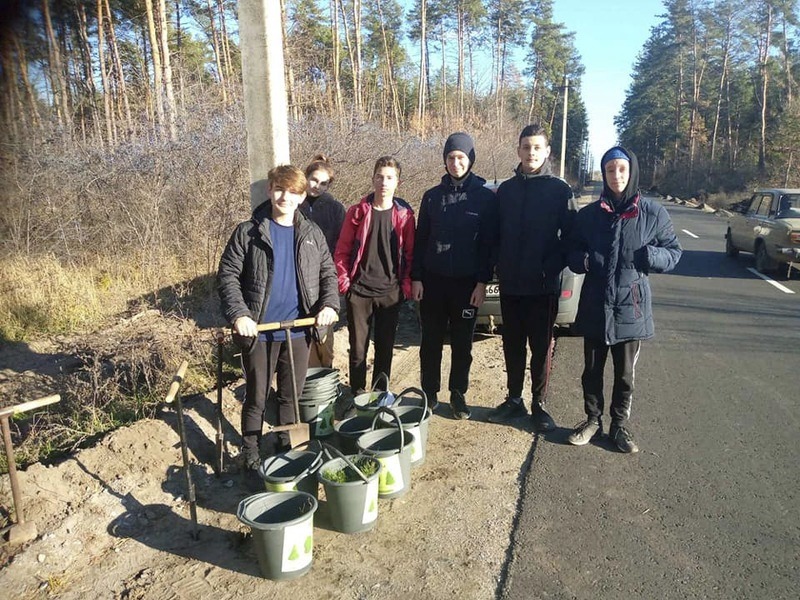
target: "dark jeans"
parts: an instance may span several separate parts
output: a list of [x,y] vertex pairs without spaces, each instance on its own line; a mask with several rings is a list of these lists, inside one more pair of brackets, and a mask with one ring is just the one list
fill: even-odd
[[399,287],[388,294],[378,297],[366,297],[350,292],[346,296],[349,340],[349,370],[350,386],[353,393],[366,389],[367,367],[367,355],[370,338],[370,327],[374,324],[374,333],[375,357],[373,369],[373,385],[378,373],[385,373],[388,379],[391,375],[392,356],[402,297]]
[[[292,375],[289,363],[287,342],[267,342],[257,341],[249,352],[242,351],[242,359],[246,380],[245,402],[242,409],[241,422],[244,451],[258,450],[264,420],[273,425],[291,424],[295,422],[295,416],[291,382]],[[305,336],[291,339],[295,370],[294,374],[298,395],[302,392],[307,370],[309,354],[309,340]],[[279,434],[271,434],[262,444],[267,455],[274,454],[288,445],[288,436],[284,431]],[[269,393],[273,375],[277,375],[277,394]]]
[[469,382],[469,373],[472,361],[471,353],[474,329],[477,316],[477,309],[470,305],[470,298],[476,282],[471,279],[459,279],[444,277],[437,277],[424,280],[423,298],[420,303],[420,313],[422,332],[420,348],[421,378],[422,388],[428,395],[439,392],[441,381],[441,365],[444,341],[449,326],[451,361],[448,389],[466,394]]
[[613,426],[621,426],[629,419],[634,386],[635,366],[639,356],[641,343],[639,340],[628,341],[609,346],[602,340],[584,338],[584,355],[585,365],[582,377],[585,411],[589,418],[599,418],[604,412],[603,377],[609,349],[613,358],[614,378],[610,411]]
[[557,297],[553,295],[521,296],[503,295],[501,292],[502,336],[503,348],[506,366],[508,395],[513,398],[522,396],[527,355],[526,341],[531,353],[530,366],[532,385],[532,400],[534,404],[546,402],[551,364],[555,318],[557,314]]

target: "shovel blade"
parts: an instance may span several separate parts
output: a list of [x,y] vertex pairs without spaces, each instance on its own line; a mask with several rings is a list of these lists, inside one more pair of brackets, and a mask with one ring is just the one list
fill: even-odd
[[285,425],[274,427],[271,431],[280,432],[284,432],[288,433],[290,446],[293,448],[310,440],[310,431],[308,423],[294,423],[296,424]]

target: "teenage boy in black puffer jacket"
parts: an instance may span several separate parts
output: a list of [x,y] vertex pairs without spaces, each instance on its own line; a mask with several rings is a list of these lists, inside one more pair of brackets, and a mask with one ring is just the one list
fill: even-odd
[[455,418],[468,419],[471,414],[464,398],[468,388],[473,334],[478,310],[484,300],[486,285],[491,276],[491,235],[495,201],[493,193],[484,186],[485,180],[472,173],[475,157],[474,142],[468,134],[460,132],[447,137],[443,152],[446,173],[439,184],[425,192],[421,202],[416,232],[412,270],[412,298],[420,303],[422,334],[420,349],[421,384],[432,406],[436,406],[441,377],[441,362],[445,333],[450,330],[451,367],[448,385],[452,413]]
[[[242,361],[246,376],[245,398],[241,416],[242,452],[247,471],[256,471],[261,463],[260,450],[268,457],[288,448],[288,434],[272,432],[262,440],[263,420],[275,426],[295,423],[295,415],[292,394],[292,376],[299,391],[303,388],[308,365],[309,337],[306,331],[292,331],[288,341],[283,331],[258,332],[257,324],[285,321],[314,316],[318,327],[331,326],[338,318],[339,303],[334,266],[326,241],[320,229],[296,210],[305,197],[307,182],[303,172],[293,166],[283,165],[273,168],[268,174],[270,198],[255,209],[251,219],[238,225],[229,240],[221,257],[217,276],[222,312],[235,331],[234,339],[242,348]],[[292,345],[295,370],[293,374],[288,361],[288,344]],[[277,375],[277,396],[269,393],[273,375]]]
[[497,268],[500,290],[503,347],[506,365],[508,396],[488,417],[491,422],[504,422],[527,414],[522,398],[526,361],[526,342],[531,348],[530,368],[532,384],[532,404],[531,417],[536,431],[547,431],[556,425],[543,407],[547,397],[555,319],[557,313],[561,271],[566,266],[565,243],[573,225],[577,209],[571,188],[565,181],[552,174],[549,161],[550,147],[546,131],[539,124],[527,125],[520,134],[517,151],[520,161],[514,176],[501,184],[497,192],[498,223]]

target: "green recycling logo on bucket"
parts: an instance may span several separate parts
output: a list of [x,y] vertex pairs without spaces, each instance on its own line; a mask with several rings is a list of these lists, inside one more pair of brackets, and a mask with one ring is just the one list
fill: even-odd
[[326,437],[332,435],[334,431],[334,405],[332,401],[331,403],[317,405],[317,414],[313,421],[315,428],[315,437]]
[[378,517],[378,512],[377,499],[379,492],[379,480],[374,480],[367,484],[367,491],[365,497],[364,505],[361,522],[364,525],[376,521]]
[[395,454],[387,457],[377,457],[381,463],[382,469],[379,478],[379,494],[384,495],[393,493],[396,491],[404,489],[405,483],[401,467],[399,454]]
[[284,533],[281,567],[282,572],[286,573],[300,570],[306,568],[311,564],[313,557],[312,551],[313,547],[313,520],[308,520],[285,528]]

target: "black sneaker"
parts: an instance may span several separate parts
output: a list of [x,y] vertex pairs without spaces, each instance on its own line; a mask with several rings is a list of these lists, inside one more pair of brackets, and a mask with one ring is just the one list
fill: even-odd
[[567,440],[570,444],[578,446],[586,445],[593,439],[599,435],[602,435],[602,423],[601,419],[589,418],[588,419],[575,427],[572,433],[568,436]]
[[553,419],[542,406],[539,402],[534,402],[532,406],[531,420],[536,431],[541,432],[550,431],[554,429],[556,425]]
[[494,423],[503,423],[526,416],[528,413],[521,398],[513,399],[508,397],[505,401],[490,412],[487,417],[487,421]]
[[609,432],[609,437],[616,446],[620,452],[627,453],[635,453],[639,451],[639,449],[633,438],[632,433],[624,427],[611,425],[612,426]]
[[469,419],[471,415],[471,411],[467,405],[464,397],[462,393],[458,391],[451,391],[450,398],[450,405],[454,418],[459,419]]
[[426,391],[426,396],[429,407],[430,407],[431,411],[435,411],[439,406],[438,395],[436,392],[428,393]]

